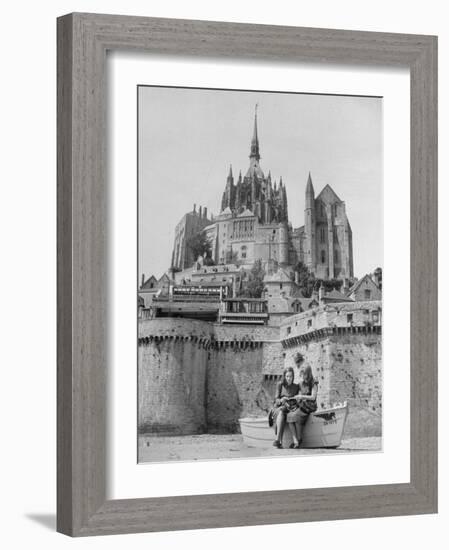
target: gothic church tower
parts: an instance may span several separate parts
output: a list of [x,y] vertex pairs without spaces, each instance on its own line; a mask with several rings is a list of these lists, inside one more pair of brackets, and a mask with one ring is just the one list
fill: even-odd
[[304,254],[304,263],[317,278],[328,279],[338,278],[343,279],[353,278],[352,231],[346,213],[345,203],[341,201],[330,186],[326,185],[316,199],[311,176],[309,172],[305,195]]
[[250,146],[249,167],[244,177],[240,174],[235,185],[231,167],[228,175],[224,192],[222,196],[221,210],[222,212],[228,207],[234,217],[247,210],[254,214],[260,224],[266,224],[288,222],[287,193],[281,177],[278,187],[276,181],[273,185],[270,172],[266,177],[260,165],[261,158],[259,145],[257,117],[257,104],[256,106],[254,120],[253,133]]

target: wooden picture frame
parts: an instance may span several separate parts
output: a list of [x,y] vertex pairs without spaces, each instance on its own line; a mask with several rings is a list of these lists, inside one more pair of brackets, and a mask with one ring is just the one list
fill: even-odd
[[[58,18],[58,411],[57,531],[74,536],[222,527],[430,513],[437,512],[437,37],[430,36],[350,31],[74,13]],[[106,500],[106,404],[105,387],[108,358],[104,318],[107,313],[107,196],[105,131],[106,93],[105,63],[107,50],[116,50],[210,57],[368,64],[409,67],[411,77],[411,133],[410,137],[411,179],[411,338],[410,483],[378,485],[118,500]]]

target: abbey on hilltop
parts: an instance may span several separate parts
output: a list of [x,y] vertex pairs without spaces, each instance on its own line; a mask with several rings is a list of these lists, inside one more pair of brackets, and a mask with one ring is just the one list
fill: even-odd
[[327,184],[316,197],[310,172],[306,183],[305,197],[304,225],[294,229],[289,221],[286,184],[279,177],[279,183],[272,179],[271,172],[266,176],[261,168],[256,106],[253,134],[250,147],[249,166],[243,177],[241,171],[236,181],[230,166],[221,202],[221,210],[218,215],[209,219],[205,208],[186,213],[176,227],[171,266],[181,271],[191,267],[194,261],[188,245],[189,238],[203,230],[211,244],[211,260],[216,264],[235,264],[250,268],[258,258],[265,264],[270,262],[281,267],[295,266],[299,262],[304,263],[317,278],[326,279],[336,278],[346,280],[353,278],[352,232],[346,213],[345,204]]

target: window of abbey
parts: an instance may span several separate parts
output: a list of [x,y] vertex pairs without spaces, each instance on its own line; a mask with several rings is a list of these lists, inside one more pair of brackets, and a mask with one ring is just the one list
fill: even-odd
[[237,239],[244,238],[252,238],[254,235],[254,220],[237,220],[233,222],[233,234],[231,238]]
[[325,227],[323,226],[321,227],[320,228],[320,243],[325,243]]

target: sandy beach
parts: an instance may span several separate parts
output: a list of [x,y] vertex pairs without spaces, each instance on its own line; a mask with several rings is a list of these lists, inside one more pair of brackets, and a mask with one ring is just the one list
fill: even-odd
[[264,449],[247,447],[244,443],[241,434],[218,435],[212,434],[203,434],[199,435],[177,436],[161,436],[143,435],[139,436],[139,462],[193,461],[237,458],[274,457],[293,455],[303,456],[330,454],[378,452],[382,450],[382,437],[374,437],[343,439],[340,447],[333,449],[318,448],[314,449],[277,449],[273,447]]

